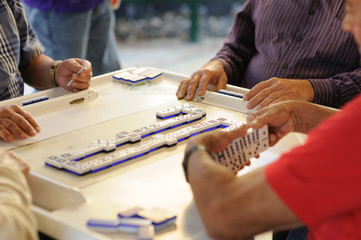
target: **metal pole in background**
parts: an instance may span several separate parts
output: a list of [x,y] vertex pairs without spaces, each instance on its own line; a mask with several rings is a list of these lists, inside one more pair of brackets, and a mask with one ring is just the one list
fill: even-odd
[[191,16],[191,23],[190,36],[190,40],[193,42],[198,42],[199,40],[199,4],[199,0],[190,0]]

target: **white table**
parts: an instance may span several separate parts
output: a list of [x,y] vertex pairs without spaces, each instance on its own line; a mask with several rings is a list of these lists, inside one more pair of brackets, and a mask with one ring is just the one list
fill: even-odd
[[[177,213],[176,229],[165,231],[157,234],[155,239],[208,239],[188,185],[185,181],[181,165],[186,140],[170,148],[163,148],[136,159],[123,163],[95,173],[79,176],[44,165],[44,159],[49,156],[66,152],[86,146],[93,140],[113,137],[115,133],[123,130],[130,131],[159,121],[155,116],[156,111],[185,102],[177,100],[175,94],[179,81],[188,76],[163,70],[165,78],[158,82],[131,86],[112,81],[112,73],[93,78],[90,90],[73,94],[59,88],[39,92],[32,95],[6,101],[1,104],[19,104],[23,101],[45,95],[49,96],[50,100],[31,105],[26,108],[35,118],[42,129],[41,133],[30,139],[23,141],[16,141],[10,144],[2,142],[0,147],[13,150],[27,162],[31,169],[30,185],[34,196],[33,209],[38,219],[41,231],[58,239],[136,239],[136,235],[123,233],[105,234],[94,231],[85,226],[89,218],[115,219],[119,211],[134,206],[140,206],[145,208],[162,207]],[[243,174],[274,160],[283,152],[303,142],[305,136],[290,134],[276,146],[261,154],[261,158],[253,160],[252,165],[242,170]],[[237,120],[245,120],[246,115],[232,110],[198,102],[191,102],[197,107],[208,111],[205,120],[221,117],[226,117]],[[85,98],[83,103],[71,105],[68,103],[78,98]],[[242,92],[246,89],[231,87],[229,89]]]

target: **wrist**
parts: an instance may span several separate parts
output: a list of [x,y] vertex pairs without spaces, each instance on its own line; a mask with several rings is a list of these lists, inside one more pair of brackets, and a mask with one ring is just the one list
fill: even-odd
[[207,153],[212,157],[211,151],[203,145],[194,145],[194,146],[186,150],[184,156],[182,164],[186,180],[188,183],[188,164],[189,160],[193,153],[194,153],[198,151],[202,151]]
[[54,61],[51,66],[50,69],[50,79],[52,87],[57,87],[59,86],[56,80],[56,73],[57,67],[63,62],[61,61]]

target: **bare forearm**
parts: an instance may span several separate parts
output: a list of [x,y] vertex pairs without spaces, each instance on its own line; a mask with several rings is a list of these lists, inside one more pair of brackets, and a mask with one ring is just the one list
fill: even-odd
[[290,112],[293,118],[294,122],[295,130],[296,132],[307,133],[313,128],[319,125],[323,121],[335,113],[339,111],[339,110],[326,107],[319,105],[301,101],[295,101],[292,103]]
[[47,89],[52,87],[52,85],[50,79],[50,68],[53,62],[53,60],[49,57],[45,55],[40,55],[36,57],[35,57],[27,68],[21,69],[21,71],[24,81],[31,86],[39,90]]
[[266,180],[262,169],[253,172],[241,177],[237,177],[231,172],[209,159],[210,157],[202,153],[195,153],[189,163],[189,169],[188,173],[189,179],[194,195],[195,200],[201,214],[209,235],[215,238],[240,239],[248,239],[256,234],[273,229],[278,230],[290,228],[301,224],[297,218],[283,203],[273,191],[268,184]]

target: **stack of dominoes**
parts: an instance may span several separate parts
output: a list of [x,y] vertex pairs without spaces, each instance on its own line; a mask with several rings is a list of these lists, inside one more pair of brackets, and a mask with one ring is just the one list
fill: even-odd
[[[242,137],[238,138],[234,140],[223,150],[217,153],[212,154],[214,159],[218,162],[230,169],[236,173],[253,157],[258,155],[269,147],[268,126],[266,125],[259,129],[249,129],[246,135]],[[238,124],[234,124],[227,128],[221,131],[229,131],[235,128],[241,126]]]
[[140,83],[146,81],[152,81],[159,80],[163,75],[164,74],[160,71],[153,69],[142,67],[136,69],[132,71],[127,71],[123,72],[113,75],[114,80],[129,84],[135,84]]

